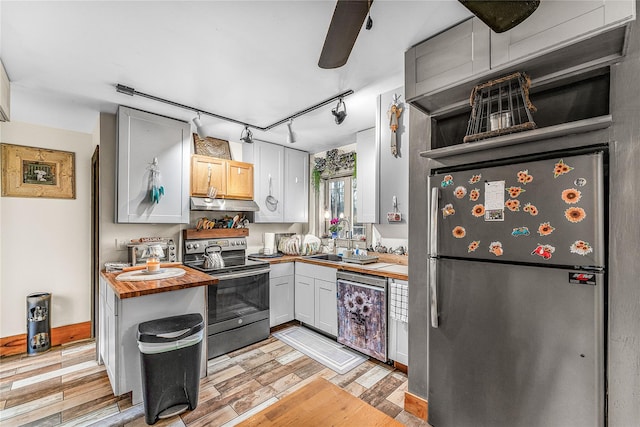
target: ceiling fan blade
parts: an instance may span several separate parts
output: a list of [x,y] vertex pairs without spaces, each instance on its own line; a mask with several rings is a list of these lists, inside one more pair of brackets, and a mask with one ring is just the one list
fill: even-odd
[[528,1],[512,1],[508,0],[504,1],[488,0],[489,1],[475,0],[457,0],[463,5],[472,12],[495,32],[500,33],[508,30],[519,24],[532,14],[540,4],[540,0]]
[[319,68],[328,69],[337,68],[342,66],[346,63],[361,28],[369,11],[370,5],[374,0],[338,0],[324,43],[318,64]]

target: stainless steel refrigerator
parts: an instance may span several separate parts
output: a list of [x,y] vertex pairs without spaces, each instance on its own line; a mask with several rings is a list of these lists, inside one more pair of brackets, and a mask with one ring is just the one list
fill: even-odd
[[603,426],[605,401],[604,334],[606,284],[605,191],[605,152],[591,152],[554,154],[433,170],[429,182],[431,193],[431,227],[429,257],[429,282],[431,321],[429,329],[429,422],[433,427]]

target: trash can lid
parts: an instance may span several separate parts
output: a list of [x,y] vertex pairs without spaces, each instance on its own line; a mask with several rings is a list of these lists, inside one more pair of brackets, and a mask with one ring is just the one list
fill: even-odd
[[138,324],[137,340],[141,342],[158,343],[171,342],[180,340],[195,334],[204,329],[204,323],[202,315],[198,313],[175,316],[152,320]]

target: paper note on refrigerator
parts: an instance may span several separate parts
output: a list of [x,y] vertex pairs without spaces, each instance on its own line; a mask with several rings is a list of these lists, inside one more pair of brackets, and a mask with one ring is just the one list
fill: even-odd
[[489,182],[485,182],[485,221],[504,221],[505,191],[505,181],[493,181]]

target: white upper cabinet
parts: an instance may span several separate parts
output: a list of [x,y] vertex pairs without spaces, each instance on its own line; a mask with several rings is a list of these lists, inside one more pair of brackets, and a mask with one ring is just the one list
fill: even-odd
[[405,55],[405,88],[407,100],[419,95],[428,93],[466,79],[473,75],[490,69],[490,44],[489,27],[477,18],[472,18],[409,49]]
[[308,199],[309,189],[309,154],[305,152],[297,150],[285,148],[284,155],[285,160],[284,179],[284,193],[285,199],[284,222],[307,222],[309,203]]
[[308,189],[309,185],[308,176],[308,153],[292,150],[279,145],[257,141],[252,144],[243,144],[243,161],[254,164],[254,199],[260,210],[255,213],[255,223],[307,222],[308,217]]
[[10,121],[10,82],[7,73],[1,61],[0,63],[0,121]]
[[519,59],[545,53],[550,50],[554,50],[591,36],[595,33],[612,27],[619,26],[635,18],[635,0],[612,1],[608,0],[582,1],[570,1],[544,0],[538,7],[531,16],[512,29],[503,33],[491,32],[491,67],[494,68]]
[[[191,131],[188,123],[121,106],[118,110],[118,121],[116,223],[189,223],[189,170]],[[153,188],[152,166],[156,158],[158,177],[156,187],[159,200],[154,202],[151,196]]]
[[365,223],[378,223],[378,201],[379,171],[379,138],[376,138],[376,128],[371,128],[356,133],[357,186],[358,192],[356,203],[358,222]]

